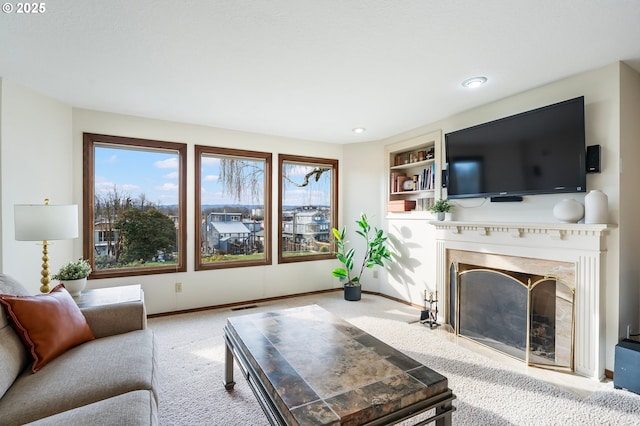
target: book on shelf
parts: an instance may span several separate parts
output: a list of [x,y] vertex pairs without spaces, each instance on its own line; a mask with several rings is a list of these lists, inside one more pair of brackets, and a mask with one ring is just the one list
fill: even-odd
[[418,198],[415,210],[418,211],[428,211],[431,206],[433,205],[434,199],[432,198]]
[[431,190],[435,189],[435,174],[436,176],[435,164],[432,163],[430,166],[423,168],[421,172],[417,175],[407,176],[405,172],[392,171],[390,177],[390,190],[392,193],[403,192],[404,190],[403,185],[406,180],[412,180],[414,184],[413,186],[413,190],[423,191],[424,190]]
[[423,169],[418,179],[418,188],[421,190],[431,190],[435,189],[435,164],[432,164],[428,167]]
[[406,177],[406,173],[400,172],[392,172],[391,175],[391,180],[390,184],[391,192],[395,193],[396,192],[400,192],[403,190],[402,185],[407,176]]

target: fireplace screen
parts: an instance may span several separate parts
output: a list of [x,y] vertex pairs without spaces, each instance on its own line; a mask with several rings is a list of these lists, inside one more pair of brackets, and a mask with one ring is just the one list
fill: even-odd
[[472,268],[456,274],[452,265],[450,272],[450,291],[451,311],[450,324],[456,329],[458,334],[522,360],[529,364],[568,368],[573,369],[573,314],[574,298],[573,291],[563,283],[555,279],[506,271]]

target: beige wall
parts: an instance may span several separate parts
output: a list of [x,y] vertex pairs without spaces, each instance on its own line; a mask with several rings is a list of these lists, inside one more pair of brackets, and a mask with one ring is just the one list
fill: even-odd
[[[72,190],[73,176],[71,133],[71,108],[53,99],[43,96],[10,81],[2,79],[0,127],[0,161],[2,248],[2,271],[15,277],[34,293],[39,292],[42,250],[42,246],[34,242],[15,241],[14,226],[14,204],[42,204],[45,198],[49,198],[52,204],[65,204],[77,202]],[[50,270],[55,272],[64,263],[72,259],[72,241],[55,241],[49,246]]]
[[2,188],[3,160],[4,157],[2,147],[3,133],[2,129],[3,115],[3,80],[0,76],[0,271],[3,271],[4,258],[3,255],[3,242],[5,225],[3,222],[4,215],[2,211],[2,207],[4,204],[2,201],[2,196],[3,192]]
[[[605,67],[568,78],[444,119],[382,141],[385,146],[440,129],[444,134],[464,128],[578,96],[585,96],[586,145],[600,144],[602,148],[602,174],[587,174],[587,189],[602,189],[609,197],[609,223],[620,224],[620,229],[614,229],[607,238],[606,269],[606,286],[603,290],[606,309],[606,368],[613,370],[614,348],[629,322],[638,333],[638,263],[633,254],[640,252],[640,228],[637,224],[639,197],[620,197],[621,192],[632,195],[640,180],[633,165],[626,166],[621,174],[620,165],[621,157],[628,164],[640,155],[640,132],[638,126],[640,88],[638,83],[639,75],[623,63],[615,63]],[[425,289],[431,290],[431,283],[435,283],[435,269],[433,265],[435,246],[431,241],[424,243],[429,234],[423,221],[411,220],[399,221],[395,218],[386,222],[390,233],[420,253],[422,257],[414,257],[412,252],[411,264],[404,268],[402,278],[381,281],[380,292],[396,296],[406,295],[404,299],[417,303]],[[491,203],[480,198],[455,200],[454,220],[522,222],[555,222],[552,211],[554,205],[563,198],[573,198],[583,203],[585,194],[531,195],[519,203]],[[379,147],[379,155],[384,156],[384,149]],[[629,212],[621,215],[622,208]],[[619,238],[621,234],[625,235],[624,241]]]
[[[346,226],[348,231],[348,239],[356,250],[356,265],[360,265],[365,247],[363,239],[354,232],[357,227],[355,221],[359,219],[362,212],[366,214],[372,227],[383,228],[385,215],[384,197],[383,186],[385,174],[380,171],[384,169],[384,156],[380,155],[381,144],[369,142],[367,143],[349,144],[344,146],[344,168],[342,192],[343,196],[343,220],[339,226]],[[383,271],[377,267],[378,277],[374,277],[373,270],[365,270],[362,277],[363,290],[368,291],[379,292],[381,283],[383,279]]]
[[619,321],[618,333],[621,337],[626,336],[628,324],[632,334],[640,334],[640,320],[638,310],[640,295],[640,264],[638,254],[640,250],[640,227],[637,222],[640,215],[640,196],[637,195],[640,182],[640,168],[636,164],[640,156],[640,75],[623,63],[620,69],[620,142],[621,147],[620,186],[620,213],[619,217],[620,235],[620,250],[619,263],[620,267],[619,286]]
[[[395,265],[392,277],[382,270],[377,280],[368,270],[363,279],[365,290],[378,291],[420,304],[423,291],[435,282],[434,252],[431,226],[424,220],[385,220],[386,185],[385,146],[439,129],[445,133],[581,95],[586,97],[587,145],[602,145],[602,174],[587,175],[588,189],[602,189],[610,198],[610,222],[621,226],[608,237],[606,301],[607,369],[613,369],[613,349],[628,322],[638,333],[638,275],[637,258],[640,228],[637,224],[640,202],[638,196],[620,197],[621,193],[634,195],[640,172],[632,165],[640,150],[638,123],[640,76],[624,64],[615,63],[608,66],[559,81],[465,112],[382,141],[348,145],[337,145],[297,140],[71,108],[6,80],[0,80],[0,185],[2,233],[1,261],[2,271],[15,276],[35,293],[39,285],[40,248],[34,244],[13,241],[13,204],[26,202],[37,203],[46,197],[61,203],[82,203],[82,132],[89,132],[181,142],[189,144],[187,183],[191,189],[194,183],[193,145],[198,144],[340,159],[340,223],[353,228],[353,222],[362,210],[370,215],[375,226],[385,226],[404,253],[404,262]],[[211,271],[193,271],[194,237],[189,223],[187,273],[89,281],[90,288],[136,283],[143,284],[150,314],[339,287],[329,272],[337,264],[328,261]],[[492,204],[478,199],[459,200],[454,219],[504,221],[553,222],[552,209],[556,202],[568,195],[583,202],[584,194],[528,196],[524,202]],[[52,270],[68,260],[82,255],[81,237],[73,242],[58,242],[51,250]],[[194,191],[188,191],[188,219],[194,216]],[[183,293],[175,293],[173,284],[178,281],[183,283]],[[274,237],[272,250],[276,253],[277,243]],[[626,160],[621,171],[621,157]]]
[[[128,278],[89,280],[88,287],[102,287],[138,283],[143,286],[149,312],[153,313],[187,309],[245,301],[339,287],[338,281],[330,275],[330,270],[335,266],[332,261],[305,262],[279,265],[277,261],[277,232],[273,236],[272,251],[275,264],[270,266],[254,267],[209,271],[194,271],[194,235],[192,219],[194,215],[194,144],[273,152],[273,169],[277,172],[278,153],[333,158],[340,160],[339,179],[343,174],[343,145],[313,142],[221,129],[78,109],[73,109],[73,163],[74,185],[73,192],[79,203],[82,192],[82,133],[86,132],[187,143],[188,147],[187,176],[187,234],[187,272]],[[278,181],[274,178],[272,206],[277,207]],[[79,257],[82,253],[81,240],[77,239],[73,252]],[[175,282],[182,282],[183,293],[175,293]],[[273,215],[272,229],[277,229],[277,215]],[[340,205],[345,197],[341,196]]]
[[[343,175],[342,145],[312,142],[106,113],[73,108],[9,81],[3,78],[0,89],[0,183],[2,236],[0,270],[15,277],[34,293],[38,293],[42,248],[35,243],[14,241],[13,206],[20,203],[41,203],[46,196],[54,203],[82,203],[82,132],[88,132],[182,142],[188,144],[187,186],[194,188],[193,145],[198,144],[273,152],[274,170],[277,170],[277,153],[335,158],[340,161],[339,177]],[[144,287],[149,314],[236,302],[339,287],[337,280],[330,276],[330,269],[335,266],[332,261],[324,261],[212,271],[194,271],[194,240],[193,223],[188,223],[187,272],[130,278],[90,280],[88,288],[140,283]],[[82,256],[82,235],[76,240],[55,242],[50,248],[50,269],[55,272],[64,262]],[[187,219],[194,217],[194,193],[189,189],[187,200]],[[183,283],[183,293],[174,293],[174,282]],[[274,180],[273,206],[277,206],[277,180]],[[274,234],[272,250],[276,259],[277,241]],[[272,226],[276,229],[277,219],[274,214]]]

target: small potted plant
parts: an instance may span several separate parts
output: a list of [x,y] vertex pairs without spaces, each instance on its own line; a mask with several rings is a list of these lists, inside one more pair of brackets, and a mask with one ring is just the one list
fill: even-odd
[[69,262],[61,267],[60,269],[52,278],[61,282],[72,296],[79,296],[81,292],[86,286],[87,278],[92,270],[88,261],[81,258],[76,261]]
[[436,217],[438,221],[442,221],[445,217],[445,213],[449,213],[454,206],[446,199],[438,199],[433,205],[429,207],[429,211],[436,213]]
[[386,244],[387,238],[384,234],[383,230],[375,228],[372,230],[367,218],[366,214],[362,213],[360,220],[355,221],[360,229],[355,232],[365,240],[366,250],[358,273],[354,276],[351,275],[354,265],[355,248],[351,248],[347,249],[346,232],[346,226],[340,230],[332,227],[332,231],[337,248],[336,254],[337,258],[343,266],[333,270],[332,275],[345,282],[344,287],[344,296],[345,300],[356,301],[361,299],[361,277],[365,268],[372,268],[376,266],[384,266],[383,260],[389,262],[393,261],[391,254]]

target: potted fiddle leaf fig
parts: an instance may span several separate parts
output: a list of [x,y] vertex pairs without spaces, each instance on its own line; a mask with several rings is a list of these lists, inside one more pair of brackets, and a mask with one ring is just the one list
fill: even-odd
[[337,249],[335,253],[337,258],[342,265],[332,271],[332,275],[344,282],[344,296],[345,300],[356,301],[361,299],[361,278],[365,268],[373,268],[376,266],[385,266],[383,261],[392,262],[391,253],[387,246],[387,238],[382,230],[377,228],[372,229],[368,221],[367,215],[361,212],[361,217],[356,222],[358,226],[356,233],[363,238],[366,247],[361,264],[357,273],[352,275],[354,264],[354,259],[356,251],[353,247],[347,248],[348,242],[346,239],[346,226],[339,230],[336,228],[332,228],[332,232],[334,237]]
[[56,274],[52,276],[52,278],[61,282],[72,296],[79,296],[81,292],[85,287],[87,282],[87,278],[92,271],[90,264],[87,260],[81,258],[76,261],[72,261],[62,266]]

